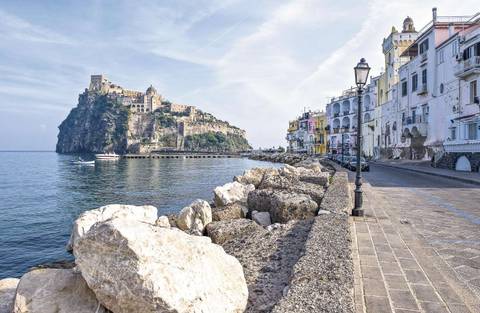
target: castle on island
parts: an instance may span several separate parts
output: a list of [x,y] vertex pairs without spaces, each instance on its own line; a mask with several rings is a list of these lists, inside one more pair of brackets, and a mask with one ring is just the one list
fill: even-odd
[[155,88],[151,85],[147,88],[145,92],[130,90],[124,88],[109,81],[105,75],[91,75],[91,79],[88,91],[107,95],[109,98],[114,99],[130,109],[133,113],[149,113],[160,109],[164,109],[170,112],[184,113],[189,116],[195,115],[195,107],[181,104],[177,104],[165,101],[161,94],[159,94]]

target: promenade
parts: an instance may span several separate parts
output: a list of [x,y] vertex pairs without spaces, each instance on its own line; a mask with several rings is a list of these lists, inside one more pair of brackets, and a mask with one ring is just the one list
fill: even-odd
[[352,219],[353,252],[355,268],[355,296],[356,312],[389,313],[411,313],[415,312],[434,313],[480,312],[480,186],[439,176],[427,175],[419,172],[429,168],[423,166],[420,171],[397,168],[401,166],[419,166],[413,165],[397,164],[393,167],[382,164],[372,164],[370,173],[365,173],[364,195],[365,217]]

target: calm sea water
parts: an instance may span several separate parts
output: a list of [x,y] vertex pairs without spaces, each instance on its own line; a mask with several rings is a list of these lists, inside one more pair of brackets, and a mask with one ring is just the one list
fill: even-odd
[[73,156],[61,155],[51,152],[0,152],[0,278],[21,276],[28,268],[43,263],[72,258],[65,250],[73,221],[81,212],[107,204],[118,203],[141,205],[149,204],[157,207],[160,214],[176,212],[198,198],[208,200],[212,199],[212,191],[214,187],[231,181],[234,175],[240,175],[246,168],[259,167],[278,166],[271,163],[242,159],[139,159],[97,162],[95,166],[78,166],[70,164]]

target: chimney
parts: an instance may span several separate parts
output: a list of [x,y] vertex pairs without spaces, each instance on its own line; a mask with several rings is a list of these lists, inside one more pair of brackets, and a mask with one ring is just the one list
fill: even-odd
[[449,24],[448,33],[448,35],[449,37],[453,36],[455,31],[454,26],[453,24]]
[[437,9],[438,8],[434,7],[432,9],[432,18],[433,22],[436,22],[437,20]]

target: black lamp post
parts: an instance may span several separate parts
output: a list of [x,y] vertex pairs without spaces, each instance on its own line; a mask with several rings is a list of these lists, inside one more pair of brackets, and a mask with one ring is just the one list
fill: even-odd
[[363,216],[364,212],[362,208],[363,200],[362,188],[361,167],[361,149],[362,151],[361,143],[362,129],[361,125],[362,117],[362,99],[363,89],[367,81],[370,68],[366,62],[366,61],[363,57],[354,69],[355,75],[355,82],[357,86],[358,101],[357,118],[357,137],[356,166],[355,195],[354,208],[352,211],[352,216]]

